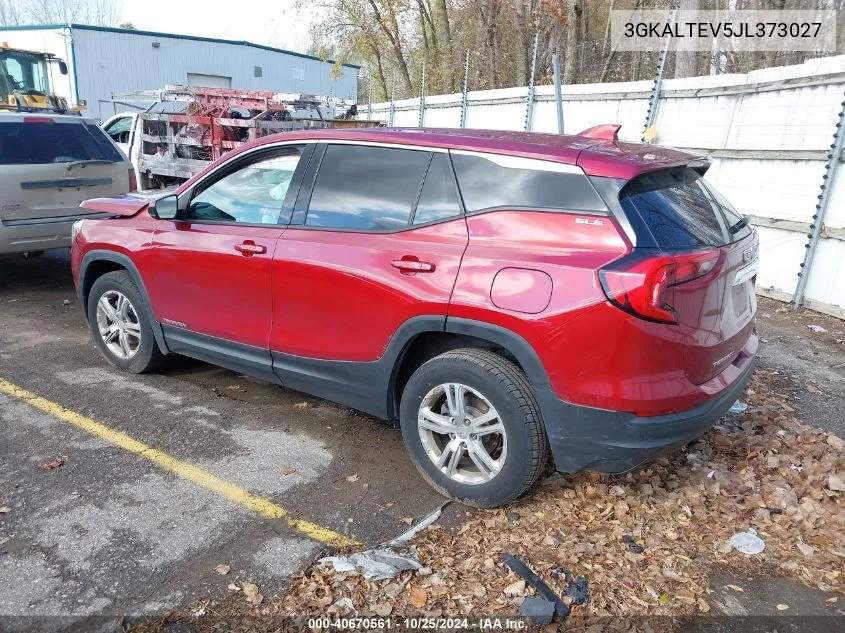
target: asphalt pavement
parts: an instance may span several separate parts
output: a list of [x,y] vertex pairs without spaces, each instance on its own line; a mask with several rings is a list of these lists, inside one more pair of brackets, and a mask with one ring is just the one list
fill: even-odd
[[[408,520],[422,517],[442,503],[442,497],[428,487],[408,460],[398,431],[374,419],[333,404],[186,358],[175,358],[159,373],[137,376],[120,372],[101,359],[86,327],[71,282],[67,253],[55,251],[35,260],[0,256],[0,505],[0,611],[8,628],[21,615],[20,629],[58,629],[76,618],[160,613],[204,595],[223,595],[229,583],[252,582],[268,597],[281,589],[290,575],[339,542],[379,543],[406,530]],[[231,568],[225,576],[214,570],[219,564]]]

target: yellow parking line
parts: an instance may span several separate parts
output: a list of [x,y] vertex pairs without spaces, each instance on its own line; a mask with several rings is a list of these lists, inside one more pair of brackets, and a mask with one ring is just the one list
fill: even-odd
[[357,545],[355,541],[332,530],[308,521],[291,517],[286,509],[267,499],[251,493],[196,466],[182,461],[114,429],[4,380],[0,379],[0,392],[25,402],[29,405],[55,418],[101,438],[113,445],[135,454],[176,475],[270,519],[284,519],[291,528],[315,541],[336,546]]

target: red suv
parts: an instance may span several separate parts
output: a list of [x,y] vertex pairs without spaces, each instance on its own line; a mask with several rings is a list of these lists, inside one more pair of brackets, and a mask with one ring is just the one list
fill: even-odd
[[349,406],[400,424],[411,457],[427,481],[444,494],[474,506],[496,506],[517,498],[538,478],[550,450],[558,471],[587,468],[623,473],[669,448],[685,444],[712,426],[744,390],[757,349],[755,283],[759,239],[744,219],[701,177],[709,165],[699,157],[662,148],[617,142],[617,126],[603,126],[574,137],[478,130],[402,129],[309,131],[270,136],[230,152],[172,194],[154,201],[132,198],[89,200],[81,206],[109,215],[77,224],[72,247],[73,276],[96,344],[109,362],[129,372],[146,372],[171,353],[187,355]]

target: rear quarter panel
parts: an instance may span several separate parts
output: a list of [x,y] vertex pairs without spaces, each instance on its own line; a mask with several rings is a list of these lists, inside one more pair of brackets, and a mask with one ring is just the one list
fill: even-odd
[[[572,213],[521,211],[495,211],[467,217],[470,240],[462,261],[449,309],[448,316],[478,320],[506,328],[521,336],[531,345],[540,358],[556,391],[562,396],[569,395],[566,376],[569,372],[569,359],[590,353],[595,344],[593,337],[572,337],[568,331],[575,321],[588,322],[589,314],[606,301],[598,281],[597,270],[626,253],[629,247],[613,219],[606,216],[579,215]],[[538,295],[549,293],[547,306],[539,312],[534,311],[540,302]],[[539,274],[507,274],[508,269],[535,271]],[[502,302],[502,295],[510,295],[513,301]],[[547,279],[551,279],[551,291],[548,292]],[[503,269],[506,286],[501,285]],[[520,299],[528,305],[524,309],[519,303]]]

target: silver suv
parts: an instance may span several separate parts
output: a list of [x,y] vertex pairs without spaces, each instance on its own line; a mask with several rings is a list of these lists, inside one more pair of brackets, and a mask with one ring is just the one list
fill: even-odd
[[72,224],[77,220],[99,214],[83,213],[78,204],[87,199],[118,195],[136,190],[135,175],[130,163],[108,136],[90,119],[78,116],[35,113],[0,113],[0,253],[27,253],[35,256],[45,250],[70,246]]

